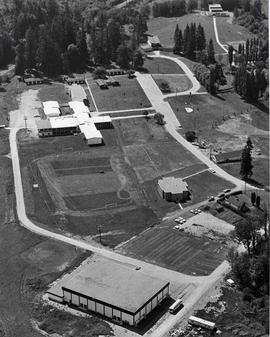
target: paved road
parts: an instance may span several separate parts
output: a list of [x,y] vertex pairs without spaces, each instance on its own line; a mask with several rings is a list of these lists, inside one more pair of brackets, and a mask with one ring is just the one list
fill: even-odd
[[[215,170],[216,174],[236,185],[237,189],[245,189],[245,182],[229,174],[203,154],[201,151],[194,146],[178,133],[177,129],[180,127],[180,123],[176,117],[169,103],[164,101],[164,97],[162,93],[156,83],[151,76],[151,75],[136,73],[137,79],[153,107],[156,111],[164,114],[165,126],[166,129],[171,135],[177,141],[211,169]],[[154,57],[169,59],[175,62],[185,71],[187,76],[190,80],[193,86],[193,88],[188,91],[184,92],[185,95],[190,92],[195,93],[200,89],[200,84],[194,76],[188,67],[180,60],[176,58],[162,55],[157,52]],[[246,188],[253,189],[255,188],[247,183]]]
[[215,36],[216,40],[220,47],[224,50],[227,55],[228,53],[227,47],[226,49],[225,46],[220,42],[218,34],[217,26],[216,22],[216,18],[217,17],[213,16],[213,21]]

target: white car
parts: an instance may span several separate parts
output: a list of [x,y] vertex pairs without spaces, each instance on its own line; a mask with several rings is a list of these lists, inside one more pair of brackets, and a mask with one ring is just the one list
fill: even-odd
[[185,223],[186,221],[186,219],[182,219],[180,223],[181,224]]
[[199,209],[194,210],[198,213],[201,213],[201,210]]
[[182,220],[182,218],[177,218],[174,220],[176,223],[180,223]]
[[194,214],[195,211],[192,209],[189,211]]
[[180,228],[180,226],[176,225],[175,224],[174,229],[179,230]]
[[210,167],[209,172],[214,173],[215,173],[217,172],[213,169],[211,168]]

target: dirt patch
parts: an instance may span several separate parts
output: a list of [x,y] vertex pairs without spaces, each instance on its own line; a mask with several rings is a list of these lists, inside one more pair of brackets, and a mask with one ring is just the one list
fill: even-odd
[[185,230],[185,231],[193,235],[198,236],[206,237],[214,239],[220,236],[224,237],[228,235],[235,227],[226,222],[222,220],[215,217],[209,213],[202,212],[202,213],[196,215],[188,219],[187,222],[180,226]]

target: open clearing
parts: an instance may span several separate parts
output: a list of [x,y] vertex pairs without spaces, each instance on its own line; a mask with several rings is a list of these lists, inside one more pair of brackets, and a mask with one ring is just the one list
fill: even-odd
[[122,76],[117,76],[117,79],[121,85],[116,87],[110,86],[109,89],[100,89],[100,88],[95,81],[91,79],[86,79],[89,85],[93,95],[99,111],[106,111],[125,110],[141,108],[142,109],[146,107],[151,107],[150,103],[136,79],[137,78],[130,79],[124,75]]
[[151,58],[151,56],[149,56],[145,59],[143,67],[144,71],[145,71],[152,74],[184,74],[184,72],[180,66],[174,62],[170,60],[161,58]]
[[234,186],[233,184],[212,173],[208,171],[206,171],[185,179],[187,183],[191,192],[191,197],[192,203],[197,203],[207,199],[212,195],[214,196],[221,192],[227,188],[233,188]]
[[143,260],[190,275],[209,275],[225,258],[227,250],[224,246],[217,242],[203,238],[198,237],[182,232],[177,231],[172,228],[154,228],[144,232],[128,242],[119,249],[121,253],[143,259]]
[[167,82],[169,86],[170,90],[164,94],[168,93],[172,93],[174,92],[176,93],[185,91],[191,88],[192,86],[191,82],[190,81],[187,76],[183,75],[152,75],[153,78],[159,87],[160,87],[162,83]]
[[[193,95],[189,103],[189,96],[173,97],[168,100],[183,127],[180,132],[183,136],[187,130],[195,130],[199,139],[203,139],[216,153],[223,152],[228,152],[236,150],[241,150],[245,145],[248,136],[251,138],[255,150],[259,149],[261,154],[254,159],[254,175],[251,177],[260,184],[267,184],[269,176],[269,114],[251,105],[244,101],[235,93],[224,93],[215,97],[208,95]],[[223,168],[233,175],[239,177],[239,173],[240,167],[238,162],[233,164],[222,164]],[[192,113],[187,113],[184,106],[190,106],[194,109]],[[209,148],[205,153],[209,156]]]
[[[158,35],[162,45],[168,47],[173,47],[174,43],[173,39],[175,28],[177,23],[183,34],[187,24],[195,23],[199,24],[203,27],[205,32],[206,40],[212,39],[214,43],[214,49],[216,53],[224,53],[224,50],[217,44],[215,36],[213,22],[213,18],[204,15],[196,14],[188,14],[181,17],[175,18],[168,18],[162,17],[154,18],[148,21],[148,32],[155,35]],[[225,44],[232,41],[243,41],[254,36],[249,31],[241,26],[230,23],[230,18],[217,18],[217,27],[220,41]]]

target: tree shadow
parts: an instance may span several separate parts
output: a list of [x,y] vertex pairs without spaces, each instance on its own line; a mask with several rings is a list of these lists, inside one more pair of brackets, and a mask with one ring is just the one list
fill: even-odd
[[264,185],[256,180],[251,178],[247,178],[246,180],[245,178],[245,182],[256,187],[260,188],[264,188]]

